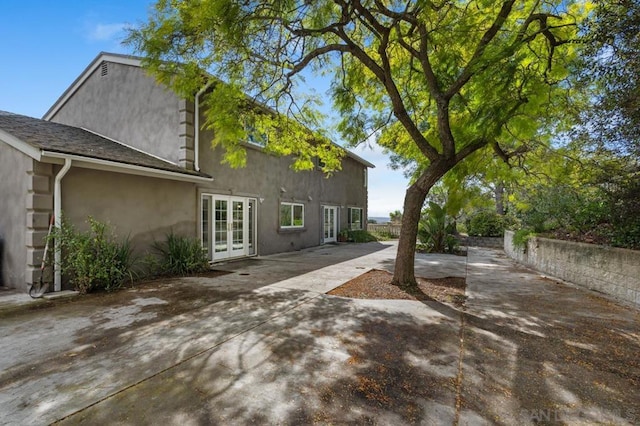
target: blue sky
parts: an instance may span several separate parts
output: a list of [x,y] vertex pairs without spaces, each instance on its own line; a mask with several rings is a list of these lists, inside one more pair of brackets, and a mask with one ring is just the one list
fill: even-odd
[[[144,22],[154,2],[147,0],[59,0],[3,1],[0,22],[0,110],[12,112],[40,118],[74,80],[101,51],[133,54],[130,48],[120,43],[125,33],[124,28]],[[351,150],[377,166],[369,174],[369,216],[387,216],[390,211],[401,210],[407,182],[400,171],[393,171],[388,168],[389,159],[377,148],[358,147]]]

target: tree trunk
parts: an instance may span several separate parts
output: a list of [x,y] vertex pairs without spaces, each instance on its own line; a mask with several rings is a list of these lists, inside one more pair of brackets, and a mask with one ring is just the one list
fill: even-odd
[[428,192],[424,192],[417,188],[416,189],[415,184],[408,188],[405,195],[403,213],[397,254],[395,264],[394,275],[392,283],[401,287],[417,287],[414,271],[415,250],[417,238],[418,225],[424,200]]
[[501,181],[496,184],[494,191],[496,206],[496,210],[497,214],[501,215],[505,215],[504,200],[504,192],[505,190],[504,183]]
[[422,208],[426,197],[432,187],[455,163],[450,164],[443,161],[438,161],[431,164],[420,176],[413,185],[408,188],[405,195],[402,222],[397,253],[396,257],[394,274],[392,282],[395,285],[400,287],[417,289],[414,269],[416,244],[417,240],[418,226],[421,215]]

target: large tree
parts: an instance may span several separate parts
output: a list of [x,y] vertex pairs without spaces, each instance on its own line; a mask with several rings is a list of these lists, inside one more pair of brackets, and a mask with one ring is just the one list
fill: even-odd
[[[295,155],[299,169],[308,167],[312,156],[336,157],[324,153],[330,145],[318,143],[301,129],[321,130],[313,104],[295,92],[304,74],[310,69],[331,79],[330,97],[341,118],[337,128],[347,143],[353,146],[373,136],[383,146],[416,166],[416,173],[406,193],[393,283],[405,286],[415,285],[414,256],[418,222],[423,203],[431,187],[446,173],[470,155],[489,146],[505,156],[519,144],[536,139],[553,130],[553,116],[569,95],[571,85],[566,83],[575,54],[577,26],[585,12],[582,2],[559,0],[454,0],[352,0],[276,0],[202,0],[198,1],[159,0],[147,23],[131,33],[130,40],[145,57],[150,72],[185,95],[193,95],[210,81],[204,69],[227,84],[216,84],[207,98],[208,125],[216,132],[214,143],[226,147],[231,164],[242,164],[242,151],[237,143],[246,133],[246,122],[268,136],[268,148],[278,153]],[[250,105],[245,95],[279,113],[278,118]],[[339,161],[328,162],[328,168],[336,167]]]
[[596,148],[603,148],[625,154],[640,155],[640,134],[637,130],[640,126],[640,0],[609,0],[599,2],[587,23],[588,32],[586,38],[587,53],[584,57],[583,82],[595,89],[596,94],[593,98],[592,108],[582,112],[584,123],[582,136]]

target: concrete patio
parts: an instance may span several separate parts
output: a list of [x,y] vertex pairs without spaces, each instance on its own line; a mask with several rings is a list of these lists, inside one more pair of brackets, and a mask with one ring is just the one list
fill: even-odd
[[445,255],[417,255],[416,275],[432,278],[466,276],[468,302],[463,310],[442,303],[392,300],[355,300],[323,294],[372,268],[392,270],[396,249],[395,242],[330,246],[218,265],[231,273],[213,278],[199,277],[155,281],[114,294],[104,294],[21,305],[0,302],[0,424],[231,424],[371,423],[376,424],[531,424],[542,422],[562,424],[634,424],[640,420],[637,403],[640,399],[640,315],[638,310],[615,303],[590,292],[544,278],[511,262],[498,250],[470,248],[468,257]]

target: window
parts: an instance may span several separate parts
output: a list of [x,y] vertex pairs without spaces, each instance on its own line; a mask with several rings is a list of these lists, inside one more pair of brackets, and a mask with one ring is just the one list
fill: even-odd
[[322,171],[326,164],[324,161],[319,158],[317,158],[317,170],[318,170]]
[[246,118],[244,124],[244,128],[247,133],[247,142],[261,147],[265,147],[268,142],[268,135],[265,133],[260,133],[256,127],[254,120],[250,118]]
[[280,204],[280,228],[299,228],[304,227],[304,205],[295,203],[284,203],[284,202]]
[[362,230],[362,216],[363,208],[348,208],[348,221],[349,229],[358,230]]

